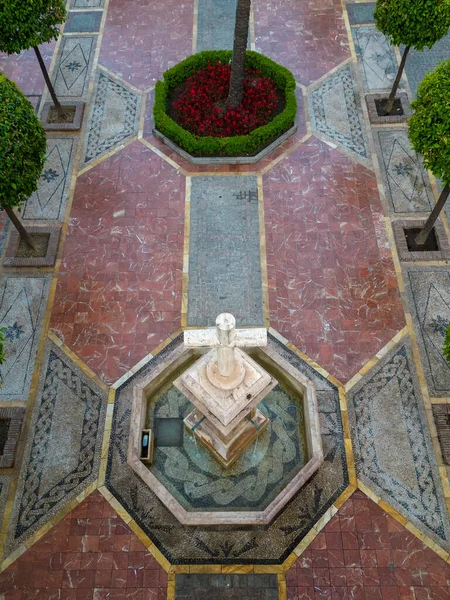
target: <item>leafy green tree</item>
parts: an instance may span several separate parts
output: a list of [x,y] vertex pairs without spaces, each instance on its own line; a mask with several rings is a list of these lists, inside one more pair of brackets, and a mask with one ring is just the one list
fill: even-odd
[[249,29],[249,23],[251,4],[251,0],[237,0],[235,29],[231,70],[231,75],[229,92],[226,105],[235,108],[240,105],[242,101],[245,73],[244,69]]
[[424,244],[445,203],[450,192],[450,59],[437,66],[434,71],[425,76],[419,86],[416,99],[412,102],[411,106],[414,112],[408,121],[408,135],[413,148],[423,156],[425,167],[444,182],[444,187],[436,204],[422,230],[416,238],[416,244]]
[[33,241],[14,212],[13,207],[20,209],[23,204],[37,188],[38,181],[45,161],[46,147],[46,138],[43,128],[30,103],[18,87],[0,73],[0,206],[7,214],[17,229],[20,235],[29,246],[34,247]]
[[398,72],[386,105],[386,113],[390,114],[394,104],[395,97],[401,78],[409,51],[411,47],[417,50],[422,50],[426,47],[430,48],[447,33],[450,26],[450,0],[376,0],[375,19],[377,28],[386,35],[390,43],[397,46],[401,45],[405,46]]
[[60,33],[58,26],[65,22],[67,15],[64,0],[0,0],[0,51],[8,54],[17,53],[32,47],[35,53],[54,104],[60,114],[62,109],[56,95],[40,52],[38,45],[58,38]]

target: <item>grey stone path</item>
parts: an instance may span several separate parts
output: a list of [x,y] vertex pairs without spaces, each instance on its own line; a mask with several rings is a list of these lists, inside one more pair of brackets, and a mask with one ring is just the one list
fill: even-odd
[[272,574],[253,574],[249,575],[239,574],[181,574],[176,576],[175,583],[175,600],[203,600],[208,597],[217,600],[278,600],[278,585],[277,576]]
[[235,15],[236,11],[236,0],[198,0],[198,23],[197,44],[196,51],[199,52],[206,50],[232,49],[233,45]]
[[258,203],[257,178],[253,176],[236,177],[232,176],[209,176],[192,178],[191,198],[189,270],[188,307],[188,326],[214,326],[216,316],[222,312],[230,312],[235,315],[239,325],[263,325],[260,242]]

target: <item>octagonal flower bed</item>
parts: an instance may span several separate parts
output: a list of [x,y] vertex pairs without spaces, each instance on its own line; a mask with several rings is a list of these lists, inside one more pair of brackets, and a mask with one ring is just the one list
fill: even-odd
[[222,162],[235,158],[235,162],[255,162],[261,158],[265,149],[270,150],[295,132],[295,120],[297,105],[295,94],[295,81],[290,71],[259,53],[247,51],[246,56],[243,100],[240,106],[234,109],[226,106],[231,70],[232,51],[206,51],[191,56],[164,73],[163,80],[156,83],[154,109],[155,135],[193,162],[205,162],[205,157],[215,157]]

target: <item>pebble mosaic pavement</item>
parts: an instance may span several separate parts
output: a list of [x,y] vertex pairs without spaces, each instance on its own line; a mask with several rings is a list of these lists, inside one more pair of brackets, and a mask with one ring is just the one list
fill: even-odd
[[[209,323],[220,300],[241,315],[242,324],[269,324],[306,360],[314,376],[327,375],[339,396],[350,486],[317,524],[314,515],[325,500],[311,496],[311,513],[300,528],[299,544],[283,565],[269,565],[250,542],[251,531],[218,536],[207,566],[197,546],[190,571],[219,573],[229,562],[246,565],[230,567],[243,574],[277,574],[279,600],[447,600],[450,591],[448,513],[450,502],[449,467],[443,463],[431,407],[450,405],[449,373],[441,352],[443,322],[449,320],[448,279],[450,268],[444,263],[402,267],[393,244],[391,220],[426,215],[436,198],[437,188],[408,146],[404,126],[369,126],[363,94],[388,88],[395,74],[397,55],[373,24],[373,2],[253,0],[249,45],[292,69],[298,84],[298,132],[269,158],[253,166],[191,167],[151,135],[153,86],[166,69],[196,50],[230,44],[234,13],[226,0],[149,2],[141,0],[70,0],[71,17],[61,40],[40,48],[60,96],[88,102],[82,133],[49,136],[47,162],[38,190],[26,204],[23,216],[27,223],[64,223],[58,261],[51,273],[2,271],[1,313],[11,342],[9,361],[22,366],[7,376],[0,394],[1,405],[27,408],[14,467],[0,471],[1,564],[0,599],[173,600],[184,585],[176,576],[184,567],[170,565],[154,544],[141,519],[119,503],[112,486],[104,487],[114,395],[111,385],[184,325]],[[48,96],[32,50],[10,56],[0,55],[0,69],[20,86],[39,114]],[[397,384],[395,422],[408,433],[389,444],[390,455],[382,451],[377,436],[387,434],[385,392],[392,387],[390,361],[398,359],[406,345],[412,388]],[[247,260],[242,279],[247,301],[222,285],[227,271],[213,251],[215,243],[225,250],[227,228],[231,231],[243,216],[249,219],[232,254],[236,261]],[[410,54],[402,87],[412,98],[423,75],[448,54],[449,36],[430,51]],[[235,192],[235,201],[219,220],[209,217],[196,225],[196,206],[212,184]],[[384,371],[390,371],[371,418],[377,420],[376,435],[366,422],[355,423],[354,411]],[[74,419],[66,426],[67,402],[59,378],[48,379],[48,354],[51,343],[71,378]],[[39,411],[48,386],[55,387],[53,426],[44,425],[46,452],[36,457],[29,446],[45,421]],[[106,413],[81,415],[82,382],[104,402]],[[41,504],[34,523],[12,543],[22,509],[34,511],[46,494],[55,499]],[[425,452],[435,493],[413,479]],[[374,463],[362,462],[361,442],[367,432],[376,449]],[[392,482],[396,474],[404,478],[404,503],[396,503]],[[54,473],[48,474],[52,448],[68,451]],[[410,420],[402,410],[413,394],[420,419]],[[11,228],[2,215],[0,247],[4,250]],[[85,443],[89,448],[91,472],[80,473]],[[72,496],[62,494],[73,472],[78,473]],[[429,509],[442,524],[419,517]],[[24,480],[36,491],[32,499],[24,489]],[[38,488],[32,481],[32,473],[41,473]],[[83,431],[87,421],[96,423],[94,430]],[[413,497],[420,488],[420,504]],[[259,545],[266,534],[258,532]]]

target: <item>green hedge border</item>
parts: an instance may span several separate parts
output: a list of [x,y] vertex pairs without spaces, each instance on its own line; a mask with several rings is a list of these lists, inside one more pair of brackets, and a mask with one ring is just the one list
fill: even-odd
[[231,62],[232,50],[218,51],[205,51],[191,56],[174,66],[163,74],[163,80],[157,82],[155,88],[155,98],[153,111],[155,128],[164,135],[193,156],[235,156],[253,154],[262,149],[294,125],[297,108],[297,103],[295,95],[296,83],[292,73],[288,70],[265,56],[253,51],[247,51],[245,64],[247,68],[260,70],[263,75],[271,78],[279,89],[284,90],[286,103],[283,112],[279,114],[267,125],[257,128],[248,135],[219,138],[209,136],[201,137],[195,136],[180,126],[166,114],[167,97],[173,89],[180,86],[192,73],[201,69],[211,62],[219,61],[225,63]]

